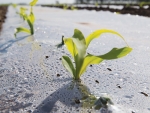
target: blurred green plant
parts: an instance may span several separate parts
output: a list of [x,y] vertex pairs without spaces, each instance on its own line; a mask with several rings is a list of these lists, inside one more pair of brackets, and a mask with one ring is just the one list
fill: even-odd
[[67,4],[63,4],[63,9],[66,10],[68,9],[68,5]]
[[75,8],[72,4],[71,9],[72,10],[77,10],[77,8]]
[[144,8],[142,7],[147,3],[145,2],[140,2],[140,5],[139,3],[140,8]]
[[35,19],[35,17],[33,13],[33,6],[36,5],[36,4],[38,0],[32,0],[34,1],[30,2],[30,6],[31,6],[30,10],[30,14],[28,14],[30,15],[26,14],[26,10],[28,9],[22,7],[20,8],[20,12],[18,13],[28,24],[30,28],[30,29],[22,27],[19,27],[15,29],[15,34],[14,34],[16,38],[17,33],[22,32],[23,32],[33,35],[34,33],[34,26],[33,26]]
[[10,4],[14,7],[12,8],[16,8],[17,6],[17,4]]
[[111,33],[117,35],[122,39],[125,41],[123,37],[118,33],[112,30],[103,29],[99,30],[97,30],[85,38],[84,37],[81,31],[77,29],[74,30],[74,35],[70,38],[64,38],[64,43],[74,59],[75,63],[75,66],[72,62],[71,59],[67,56],[62,56],[62,62],[65,68],[73,75],[73,79],[78,80],[79,80],[81,75],[85,72],[88,65],[93,64],[98,64],[102,62],[104,60],[110,60],[120,58],[125,56],[132,51],[132,47],[131,49],[126,42],[127,46],[128,47],[118,48],[114,48],[110,51],[107,53],[103,55],[100,55],[96,56],[91,54],[87,54],[86,51],[90,43],[93,39],[98,38],[101,34],[106,33]]
[[95,5],[97,8],[99,6],[98,2],[96,2]]
[[144,7],[142,6],[149,5],[150,5],[150,2],[146,1],[143,1],[139,2],[139,7],[142,8]]
[[22,7],[20,7],[20,12],[17,12],[17,14],[19,14],[22,19],[23,17],[23,20],[26,20],[26,15],[27,17],[26,11],[29,9]]

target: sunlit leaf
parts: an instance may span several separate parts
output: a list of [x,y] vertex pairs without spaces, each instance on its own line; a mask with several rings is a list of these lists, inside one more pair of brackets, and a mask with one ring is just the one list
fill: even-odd
[[30,28],[31,35],[35,34],[34,33],[33,23],[31,21],[29,17],[27,17],[27,22]]
[[19,27],[15,29],[15,34],[14,34],[16,38],[16,34],[20,32],[24,32],[30,34],[31,33],[29,29],[21,27]]
[[28,8],[20,7],[20,13],[25,13],[25,12],[27,9]]
[[86,70],[87,66],[89,66],[91,64],[98,64],[103,61],[103,59],[99,57],[89,54],[84,58],[84,59],[81,70],[80,71],[80,75],[79,73],[80,77]]
[[38,0],[32,0],[34,1],[30,2],[30,6],[32,6],[36,5],[36,4]]
[[97,30],[89,35],[89,36],[86,37],[86,44],[87,48],[88,46],[93,39],[98,38],[101,34],[106,33],[111,33],[117,35],[124,40],[126,44],[127,44],[123,37],[118,33],[116,31],[105,29],[100,29],[102,30]]
[[27,16],[26,11],[27,9],[23,7],[21,7],[20,10],[21,11],[17,14],[21,15],[19,16],[22,17],[25,21]]
[[68,56],[63,56],[62,58],[62,62],[65,68],[73,75],[75,75],[75,69],[71,60]]
[[77,29],[75,29],[74,32],[74,34],[72,38],[73,41],[76,46],[77,51],[77,55],[75,57],[76,71],[76,79],[79,79],[80,75],[79,75],[82,65],[84,58],[86,54],[86,44],[85,39],[81,31]]
[[125,56],[131,52],[132,50],[132,48],[128,47],[125,47],[121,48],[114,48],[110,51],[107,53],[103,55],[97,56],[105,60],[110,60],[120,58]]
[[73,57],[74,59],[77,54],[78,53],[75,45],[72,39],[73,38],[64,38],[64,42],[68,50],[71,54]]
[[72,38],[64,38],[64,42],[67,47],[67,48],[73,57],[75,62],[75,68],[74,68],[76,73],[73,75],[76,80],[80,79],[80,76],[85,72],[88,65],[93,64],[98,64],[104,60],[110,60],[120,58],[125,56],[131,52],[132,50],[132,48],[128,47],[118,48],[114,48],[106,54],[97,56],[89,54],[86,57],[86,51],[89,44],[92,40],[98,37],[103,33],[110,33],[115,34],[122,38],[124,41],[124,38],[118,33],[114,31],[110,30],[102,29],[104,30],[98,30],[94,32],[85,39],[82,33],[82,32],[77,29],[74,30],[74,36],[73,34]]
[[33,24],[35,20],[35,18],[33,13],[32,11],[28,17],[31,23]]

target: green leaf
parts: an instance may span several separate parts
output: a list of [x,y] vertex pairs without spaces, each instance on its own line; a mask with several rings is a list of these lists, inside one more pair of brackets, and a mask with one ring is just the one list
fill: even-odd
[[26,11],[27,9],[23,7],[21,7],[20,10],[20,15],[25,15],[26,13]]
[[17,13],[21,16],[19,17],[22,17],[25,21],[27,16],[26,11],[27,9],[23,7],[20,8],[20,13]]
[[75,69],[73,64],[71,60],[68,56],[63,56],[62,58],[62,62],[65,68],[74,76],[75,76]]
[[125,56],[132,51],[132,48],[128,47],[125,47],[121,48],[114,48],[110,51],[107,53],[103,55],[97,56],[105,60],[110,60],[120,58]]
[[100,29],[102,30],[97,30],[88,36],[86,38],[86,47],[88,47],[88,46],[93,39],[98,38],[101,34],[106,33],[111,33],[117,35],[124,40],[127,45],[128,45],[124,39],[120,34],[115,31],[106,29]]
[[14,30],[16,30],[14,35],[15,35],[16,38],[16,34],[20,32],[30,33],[29,34],[31,33],[29,29],[21,27],[19,27]]
[[63,7],[64,10],[67,10],[68,8],[67,4],[64,4]]
[[72,39],[73,38],[64,38],[64,42],[67,47],[68,51],[70,52],[74,59],[75,59],[75,57],[77,54],[78,53],[75,45]]
[[30,6],[32,6],[36,5],[36,4],[38,0],[32,0],[34,1],[30,2]]
[[80,72],[79,76],[80,74],[80,76],[85,72],[88,65],[93,64],[98,64],[103,61],[103,59],[97,56],[96,56],[89,54],[84,58],[84,59]]
[[79,78],[80,75],[79,75],[83,62],[84,58],[86,54],[86,44],[85,39],[81,31],[77,29],[74,30],[74,34],[72,38],[72,39],[76,47],[77,51],[77,55],[75,57],[76,71],[76,79],[80,79]]
[[33,12],[31,12],[29,16],[28,17],[28,18],[32,24],[34,23],[35,19]]
[[34,33],[33,23],[31,21],[29,16],[28,15],[27,19],[26,19],[28,24],[30,28],[30,32],[32,36]]

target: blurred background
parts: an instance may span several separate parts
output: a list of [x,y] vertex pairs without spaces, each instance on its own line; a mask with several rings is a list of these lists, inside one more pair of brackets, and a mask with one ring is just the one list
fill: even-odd
[[[38,4],[50,4],[61,3],[59,4],[64,3],[69,3],[67,4],[77,3],[84,4],[82,3],[86,4],[84,3],[88,4],[86,3],[91,4],[98,3],[109,4],[107,3],[112,4],[120,4],[133,3],[134,4],[135,3],[136,4],[140,2],[150,2],[150,0],[38,0]],[[24,3],[25,4],[30,2],[32,0],[0,0],[1,5],[2,4],[11,3]]]

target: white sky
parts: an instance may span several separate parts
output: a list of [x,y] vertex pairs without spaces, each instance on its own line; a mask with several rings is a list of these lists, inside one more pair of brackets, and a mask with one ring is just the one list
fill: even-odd
[[[46,4],[50,3],[48,4],[52,3],[56,3],[56,1],[58,1],[60,3],[72,3],[76,0],[39,0],[38,1],[39,4],[43,4],[48,3]],[[5,3],[28,3],[32,1],[33,0],[0,0],[0,4]]]

